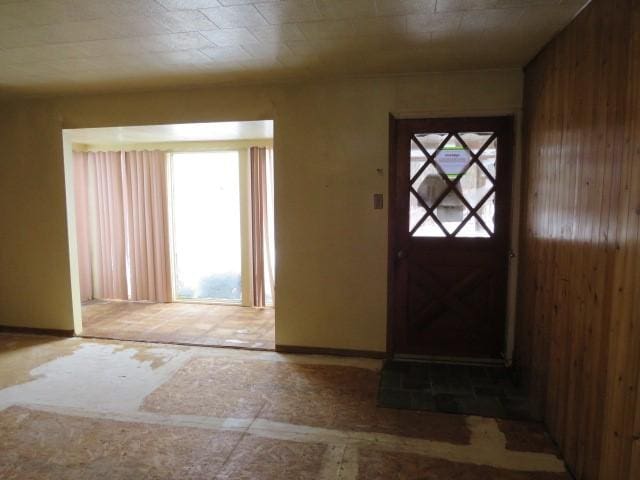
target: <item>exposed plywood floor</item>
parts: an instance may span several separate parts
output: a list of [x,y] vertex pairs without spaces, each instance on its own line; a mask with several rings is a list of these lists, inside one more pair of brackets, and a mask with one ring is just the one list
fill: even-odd
[[235,306],[186,303],[156,303],[113,301],[92,301],[82,306],[83,327],[82,336],[100,338],[194,345],[234,347],[273,350],[275,346],[274,308],[261,309]]
[[375,396],[381,362],[376,360],[319,356],[282,355],[276,353],[74,338],[68,339],[0,334],[0,478],[77,479],[238,479],[363,480],[416,479],[569,480],[562,462],[555,454],[555,448],[539,424],[415,411],[403,411],[376,407]]

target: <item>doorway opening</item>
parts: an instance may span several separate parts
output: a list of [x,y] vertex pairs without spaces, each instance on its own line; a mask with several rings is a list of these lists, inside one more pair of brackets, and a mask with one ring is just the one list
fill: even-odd
[[64,131],[68,180],[72,185],[76,248],[82,324],[77,333],[89,337],[199,345],[224,346],[272,350],[275,346],[275,278],[273,121],[256,121],[77,129]]

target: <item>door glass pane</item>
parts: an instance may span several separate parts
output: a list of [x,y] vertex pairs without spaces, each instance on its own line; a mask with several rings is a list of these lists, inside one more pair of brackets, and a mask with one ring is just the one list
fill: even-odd
[[[418,177],[413,183],[413,187],[424,202],[430,208],[434,206],[436,201],[444,192],[447,186],[445,181],[438,172],[434,166],[431,163]],[[412,200],[416,200],[412,195]]]
[[[462,229],[456,236],[459,237],[490,237],[494,232],[495,197],[495,194],[491,194],[489,198],[478,211],[477,216],[474,215],[465,225]],[[477,217],[480,217],[483,221],[489,230],[488,232],[478,220]]]
[[493,177],[495,180],[496,176],[496,168],[497,146],[497,141],[498,140],[494,139],[483,152],[479,157],[480,161],[483,165]]
[[426,210],[419,202],[415,195],[411,193],[410,197],[409,214],[409,231],[413,230],[415,226],[424,216],[427,213]]
[[458,190],[465,198],[471,207],[475,207],[485,196],[493,186],[493,183],[475,162],[466,172],[457,185]]
[[235,303],[241,303],[241,259],[239,169],[239,157],[237,151],[221,151],[217,152],[175,153],[172,158],[172,195],[174,260],[176,297],[180,299],[204,299],[228,301]]
[[[492,140],[487,146],[494,132],[463,132],[458,134],[440,133],[415,134],[411,142],[410,175],[412,179],[426,163],[428,165],[411,184],[414,192],[410,192],[409,207],[409,232],[419,225],[413,235],[419,237],[440,237],[455,234],[456,237],[489,237],[493,234],[495,193],[491,193],[495,187],[496,155],[497,139]],[[419,198],[433,211],[431,216],[425,220],[425,216],[430,212],[421,205]],[[443,196],[452,183],[456,185],[454,190]],[[489,194],[488,200],[475,212],[474,211]],[[416,142],[419,142],[429,155],[425,154]],[[477,154],[487,145],[479,157]]]
[[454,233],[469,214],[469,210],[464,205],[457,195],[451,193],[436,209],[436,215],[437,217],[450,235]]
[[480,150],[486,143],[493,134],[493,132],[465,132],[459,134],[461,138],[469,149],[476,155]]
[[415,237],[445,237],[446,235],[440,226],[435,222],[431,216],[421,224],[414,234]]
[[414,135],[415,137],[425,150],[432,156],[435,152],[441,145],[444,142],[448,135],[447,133],[422,133]]
[[410,157],[410,178],[413,178],[414,176],[424,164],[428,160],[424,153],[417,145],[414,140],[411,140]]
[[445,175],[451,180],[455,180],[465,169],[472,158],[471,154],[468,150],[458,146],[448,146],[444,149],[437,152],[435,160],[438,164]]

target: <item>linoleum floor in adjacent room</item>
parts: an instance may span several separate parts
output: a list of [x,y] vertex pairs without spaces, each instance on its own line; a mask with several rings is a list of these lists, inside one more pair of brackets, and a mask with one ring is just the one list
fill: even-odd
[[270,350],[275,349],[275,317],[273,308],[256,308],[228,305],[220,305],[193,303],[158,303],[115,301],[96,301],[83,304],[82,308],[83,328],[82,335],[86,337],[195,345],[233,347]]

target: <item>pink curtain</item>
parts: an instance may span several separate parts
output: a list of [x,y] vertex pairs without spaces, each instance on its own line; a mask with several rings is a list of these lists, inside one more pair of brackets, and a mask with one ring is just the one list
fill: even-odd
[[271,241],[272,219],[269,214],[270,189],[273,185],[271,177],[272,167],[272,150],[262,147],[250,147],[251,215],[252,275],[252,294],[253,306],[262,307],[266,305],[266,293],[268,288],[272,302],[274,298],[273,263],[273,258]]
[[170,267],[167,177],[167,158],[165,153],[159,151],[145,152],[74,152],[74,184],[76,199],[76,219],[81,296],[83,301],[93,298],[168,302],[172,300]]
[[73,165],[74,190],[75,194],[75,205],[77,248],[78,255],[80,288],[81,301],[86,301],[93,298],[90,238],[89,207],[89,177],[88,154],[85,152],[74,152]]
[[131,300],[145,300],[157,302],[172,302],[170,261],[167,177],[167,154],[160,151],[125,152],[124,159],[125,178],[124,189],[126,209],[126,231],[129,259]]
[[267,205],[264,224],[265,239],[264,248],[266,291],[269,296],[267,299],[273,306],[275,303],[275,224],[274,198],[275,194],[274,187],[274,162],[273,149],[267,147],[266,152],[266,189]]
[[253,306],[260,307],[265,306],[264,252],[264,232],[266,213],[266,149],[261,147],[250,147],[251,196],[251,229],[252,251],[252,287]]
[[91,164],[89,184],[94,186],[96,234],[92,253],[97,270],[94,275],[94,281],[93,290],[95,298],[112,299],[128,299],[127,285],[123,191],[123,176],[121,152],[88,152],[88,163]]

